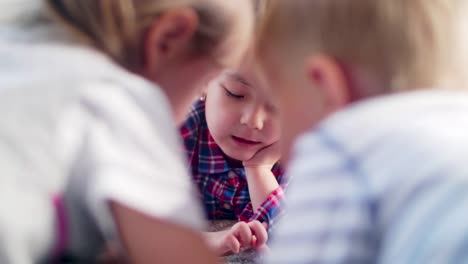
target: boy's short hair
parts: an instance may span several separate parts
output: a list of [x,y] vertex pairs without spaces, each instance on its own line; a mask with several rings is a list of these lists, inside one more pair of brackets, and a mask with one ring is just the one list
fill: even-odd
[[288,52],[276,52],[297,60],[314,53],[323,53],[331,56],[340,62],[359,66],[367,72],[383,81],[384,85],[378,93],[387,92],[395,89],[426,88],[439,84],[439,79],[453,67],[454,46],[458,43],[456,29],[461,6],[464,1],[456,0],[286,0],[271,0],[262,28],[259,41],[260,50],[271,43],[276,43],[274,49],[284,49]]

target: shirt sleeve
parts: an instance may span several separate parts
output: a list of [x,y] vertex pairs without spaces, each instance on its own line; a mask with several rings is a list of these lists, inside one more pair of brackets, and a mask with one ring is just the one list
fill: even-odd
[[61,127],[62,134],[64,138],[62,146],[64,157],[74,178],[70,180],[73,188],[80,188],[82,203],[104,235],[111,238],[117,238],[115,225],[109,207],[109,201],[116,201],[150,216],[165,219],[195,229],[201,229],[203,225],[201,210],[183,158],[182,147],[177,130],[171,115],[169,105],[164,96],[156,87],[144,86],[121,89],[110,83],[98,83],[87,86],[85,93],[71,106],[66,109]]
[[354,161],[344,151],[322,135],[308,134],[297,142],[292,161],[287,173],[292,176],[285,201],[287,213],[280,221],[272,239],[271,253],[267,257],[267,263],[375,263],[373,256],[377,251],[373,229],[372,204],[365,189],[362,179],[357,181],[358,176],[352,165]]
[[276,220],[281,218],[284,213],[282,201],[284,196],[284,191],[287,185],[286,177],[283,174],[283,169],[277,165],[273,170],[274,174],[279,176],[276,177],[279,182],[280,186],[274,190],[272,192],[262,203],[259,207],[254,213],[253,209],[252,204],[253,203],[249,202],[239,217],[239,220],[248,222],[256,220],[267,223],[269,231],[275,224]]
[[258,221],[267,223],[269,227],[272,225],[274,220],[281,210],[280,207],[280,203],[284,195],[283,188],[280,186],[274,190],[265,200],[254,213],[252,203],[248,203],[247,205],[240,215],[239,220],[249,222],[254,220],[258,220]]

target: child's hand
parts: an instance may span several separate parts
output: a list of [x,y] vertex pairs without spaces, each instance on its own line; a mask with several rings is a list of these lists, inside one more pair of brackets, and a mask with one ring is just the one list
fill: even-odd
[[261,149],[249,160],[243,161],[244,168],[245,167],[264,167],[271,171],[272,166],[279,160],[281,156],[280,151],[280,147],[279,142],[276,142],[272,144]]
[[219,255],[221,255],[232,252],[233,253],[238,253],[243,250],[253,248],[257,250],[261,250],[266,247],[266,243],[268,236],[265,225],[256,220],[255,220],[248,223],[244,222],[239,222],[234,225],[225,235],[221,240],[221,242],[215,250],[216,250]]

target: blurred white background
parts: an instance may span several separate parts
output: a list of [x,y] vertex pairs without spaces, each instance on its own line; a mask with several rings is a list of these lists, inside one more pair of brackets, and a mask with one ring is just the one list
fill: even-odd
[[10,22],[24,19],[31,15],[33,12],[41,7],[41,0],[0,0],[0,23],[6,23]]

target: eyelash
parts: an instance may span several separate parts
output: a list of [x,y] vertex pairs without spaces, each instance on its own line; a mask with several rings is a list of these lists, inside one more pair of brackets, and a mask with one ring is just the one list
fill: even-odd
[[228,96],[233,98],[236,99],[242,99],[245,97],[242,95],[235,94],[230,91],[224,86],[223,87],[225,91]]

